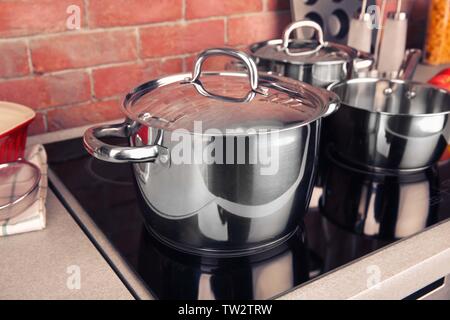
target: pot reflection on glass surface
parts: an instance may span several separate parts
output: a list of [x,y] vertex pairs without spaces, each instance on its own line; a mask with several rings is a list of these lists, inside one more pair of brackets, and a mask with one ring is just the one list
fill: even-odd
[[251,300],[270,299],[309,280],[308,254],[304,240],[304,236],[300,230],[283,244],[266,252],[246,257],[226,258],[207,258],[181,253],[157,242],[144,231],[141,236],[139,251],[144,253],[139,255],[138,268],[140,274],[147,283],[152,283],[152,292],[161,299],[224,300],[246,299]]
[[366,172],[349,166],[333,157],[328,147],[326,166],[324,177],[324,190],[319,205],[321,213],[338,225],[356,233],[386,239],[398,239],[415,234],[438,221],[437,213],[440,207],[434,205],[433,200],[437,195],[438,185],[438,177],[436,168],[430,168],[421,172],[399,175]]

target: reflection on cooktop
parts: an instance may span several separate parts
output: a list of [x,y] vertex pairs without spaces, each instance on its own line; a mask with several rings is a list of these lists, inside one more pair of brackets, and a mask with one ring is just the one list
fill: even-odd
[[[415,192],[428,188],[427,199],[421,200],[432,213],[432,219],[424,218],[422,209],[410,206],[401,213],[397,213],[391,193],[402,194],[402,204],[413,196],[405,188],[399,188],[399,183],[389,179],[390,187],[378,187],[371,193],[361,191],[360,185],[369,186],[365,181],[372,181],[366,176],[358,176],[341,168],[334,170],[331,181],[340,180],[343,184],[342,190],[336,189],[334,184],[330,184],[321,202],[322,211],[326,206],[329,218],[325,218],[315,206],[311,207],[304,221],[299,222],[299,231],[285,243],[268,251],[247,257],[214,259],[186,254],[165,246],[153,238],[145,229],[142,218],[130,165],[105,163],[94,159],[86,154],[80,138],[46,145],[50,168],[62,182],[109,240],[117,251],[140,278],[155,298],[164,299],[267,299],[281,294],[305,282],[391,243],[401,236],[420,231],[427,226],[450,217],[450,164],[443,165],[434,171],[432,182],[427,182],[427,187],[409,188]],[[372,198],[382,208],[371,215],[364,215],[367,211],[357,209],[371,202]],[[412,219],[403,219],[404,215],[420,219],[421,223],[408,224]],[[384,186],[386,180],[375,180]],[[362,194],[367,194],[369,198],[364,198]]]
[[320,204],[320,210],[323,215],[340,226],[358,234],[387,239],[400,239],[417,233],[439,221],[439,202],[434,202],[439,194],[439,173],[435,166],[418,172],[399,175],[389,174],[371,173],[351,167],[338,160],[332,153],[328,152],[325,166],[322,170],[323,184],[323,194]]
[[268,299],[280,293],[288,290],[308,280],[309,272],[307,257],[307,249],[303,241],[301,232],[278,247],[256,255],[236,258],[204,258],[183,253],[167,247],[154,239],[143,229],[140,243],[137,268],[138,272],[146,283],[151,284],[152,293],[162,299]]

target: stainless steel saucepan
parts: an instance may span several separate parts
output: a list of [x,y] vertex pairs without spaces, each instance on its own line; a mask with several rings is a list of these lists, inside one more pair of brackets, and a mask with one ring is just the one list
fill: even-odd
[[[320,87],[325,87],[334,82],[354,78],[357,73],[369,70],[373,63],[373,58],[370,54],[359,51],[351,47],[345,45],[324,41],[322,28],[315,22],[307,20],[303,20],[292,23],[285,29],[282,39],[275,39],[254,44],[250,46],[250,51],[260,70],[302,81]],[[315,39],[309,40],[291,38],[292,32],[307,28],[312,28],[315,32]]]
[[429,167],[438,161],[445,150],[450,138],[450,124],[449,120],[450,106],[450,92],[429,85],[411,81],[362,78],[347,81],[331,85],[329,89],[340,97],[342,101],[342,109],[326,121],[324,128],[326,132],[326,143],[331,144],[336,153],[348,162],[374,170],[389,170],[399,172],[417,171]]
[[[196,253],[240,255],[277,244],[293,234],[308,206],[312,189],[318,151],[321,119],[337,110],[340,101],[334,93],[289,79],[266,74],[258,74],[256,66],[252,59],[244,53],[228,49],[209,49],[198,57],[192,74],[177,74],[145,83],[127,95],[122,108],[129,119],[123,124],[91,128],[85,133],[84,144],[90,154],[103,161],[132,163],[137,184],[147,209],[144,216],[148,229],[164,242],[182,250]],[[227,55],[238,59],[247,66],[248,73],[228,72],[202,73],[201,68],[205,59],[213,55]],[[110,145],[98,139],[107,137],[123,137],[129,139],[130,147]]]

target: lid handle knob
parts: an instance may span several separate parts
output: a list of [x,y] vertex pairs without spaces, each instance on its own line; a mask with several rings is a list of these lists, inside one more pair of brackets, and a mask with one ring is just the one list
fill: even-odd
[[[306,55],[312,54],[320,50],[320,48],[326,45],[326,42],[324,42],[324,38],[323,31],[320,25],[314,21],[308,20],[301,20],[292,23],[285,28],[283,35],[283,41],[282,45],[279,50],[281,51],[285,51],[287,54],[295,56]],[[294,30],[301,28],[306,28],[306,27],[314,29],[317,40],[319,44],[315,49],[301,52],[297,53],[291,53],[289,49],[289,42],[291,34]]]
[[259,92],[258,88],[259,84],[258,73],[257,67],[255,63],[250,56],[245,53],[244,52],[227,48],[215,48],[206,50],[199,54],[195,63],[190,82],[194,83],[200,78],[202,65],[207,58],[211,56],[223,55],[232,57],[237,59],[243,62],[247,68],[251,89],[256,92]]

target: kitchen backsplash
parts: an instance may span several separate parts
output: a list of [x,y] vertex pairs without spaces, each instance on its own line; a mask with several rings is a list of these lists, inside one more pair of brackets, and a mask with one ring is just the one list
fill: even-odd
[[[140,83],[162,75],[190,70],[196,54],[208,47],[232,46],[242,48],[253,42],[278,37],[284,28],[290,21],[289,0],[76,0],[0,0],[0,99],[20,103],[34,108],[37,112],[37,117],[30,129],[31,134],[53,131],[122,117],[119,105],[125,93]],[[210,69],[221,69],[226,61],[222,58],[212,58],[205,66]]]

